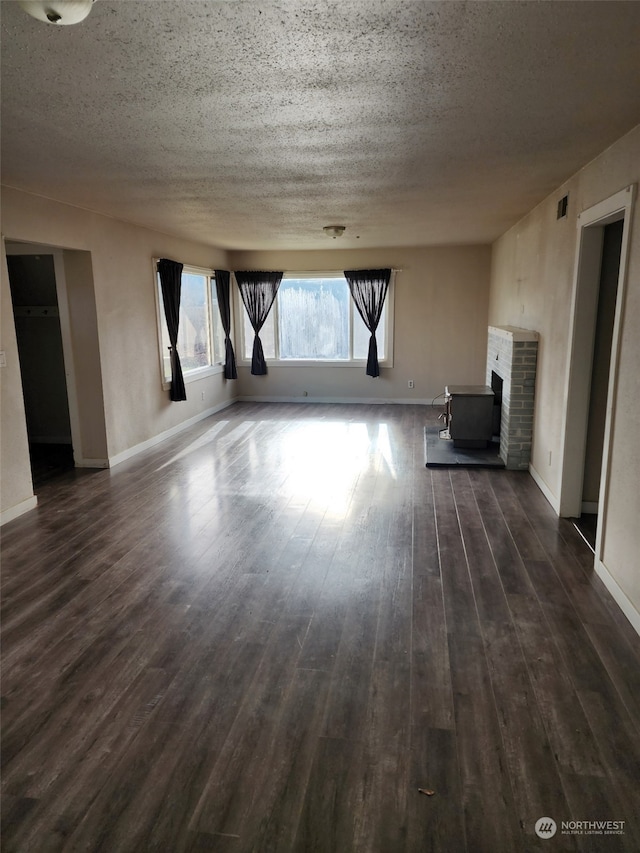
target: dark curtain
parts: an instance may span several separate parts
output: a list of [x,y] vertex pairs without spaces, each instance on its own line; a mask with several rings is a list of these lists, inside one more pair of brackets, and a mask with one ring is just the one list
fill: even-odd
[[377,351],[376,332],[380,319],[388,289],[391,273],[391,269],[378,269],[374,270],[344,271],[352,297],[360,315],[371,334],[369,344],[366,374],[373,377],[380,376],[380,371]]
[[181,279],[183,264],[167,259],[159,259],[157,266],[160,280],[165,316],[170,342],[171,383],[170,396],[171,401],[183,401],[187,399],[183,375],[177,348],[177,342],[179,326],[181,287]]
[[234,272],[241,296],[255,334],[253,346],[251,371],[252,375],[267,375],[267,368],[259,333],[268,315],[278,290],[282,278],[283,272],[245,271]]
[[230,310],[230,272],[225,270],[216,270],[215,275],[216,287],[219,310],[222,324],[225,334],[225,354],[224,375],[225,379],[237,379],[237,373],[235,355],[230,336],[231,317]]

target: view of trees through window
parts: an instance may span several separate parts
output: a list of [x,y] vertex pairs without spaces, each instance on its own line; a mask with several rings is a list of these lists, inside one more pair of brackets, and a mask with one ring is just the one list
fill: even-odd
[[182,280],[178,345],[182,367],[186,371],[207,366],[210,362],[210,340],[208,318],[207,293],[207,276],[183,273]]
[[288,279],[282,281],[278,294],[279,324],[279,354],[281,359],[332,359],[340,360],[349,358],[349,294],[345,279],[326,279],[318,280]]
[[[273,307],[260,333],[264,354],[267,359],[292,360],[319,360],[344,361],[367,358],[370,334],[354,306],[345,277],[302,277],[283,277]],[[244,309],[244,358],[251,358],[254,334]],[[379,358],[384,358],[386,350],[385,321],[386,304],[376,337]]]
[[[190,269],[182,271],[181,284],[180,314],[177,347],[182,368],[184,374],[221,363],[224,359],[224,333],[219,312],[215,287],[215,280],[212,274],[205,271],[201,272]],[[158,279],[163,372],[166,382],[171,376],[169,349],[170,343],[164,315],[160,285]]]

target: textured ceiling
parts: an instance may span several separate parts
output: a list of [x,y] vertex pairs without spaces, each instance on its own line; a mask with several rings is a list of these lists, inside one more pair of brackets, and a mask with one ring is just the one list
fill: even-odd
[[333,244],[321,231],[323,225],[337,223],[348,227],[339,247],[490,242],[575,171],[640,122],[640,2],[411,2],[404,0],[236,0],[204,3],[185,0],[97,0],[89,17],[77,26],[53,27],[30,19],[15,2],[2,1],[2,183],[150,227],[227,248],[325,248]]

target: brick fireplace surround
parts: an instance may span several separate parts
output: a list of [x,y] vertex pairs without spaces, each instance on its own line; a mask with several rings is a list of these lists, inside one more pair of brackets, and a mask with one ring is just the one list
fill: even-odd
[[533,425],[534,399],[538,345],[538,333],[527,330],[508,326],[489,326],[486,380],[488,386],[492,386],[492,371],[503,380],[500,432],[500,456],[508,469],[527,470],[530,462]]

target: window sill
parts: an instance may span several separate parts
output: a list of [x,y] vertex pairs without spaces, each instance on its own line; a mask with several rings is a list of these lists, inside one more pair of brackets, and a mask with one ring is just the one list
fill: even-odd
[[[274,360],[266,359],[267,367],[275,369],[284,367],[321,368],[352,368],[361,369],[366,368],[367,361],[365,359],[357,361],[327,360]],[[243,368],[251,368],[251,360],[237,360],[237,366]],[[388,359],[388,361],[380,360],[379,365],[381,369],[392,368],[394,363]]]
[[[183,376],[185,385],[218,374],[222,374],[224,370],[224,365],[220,364],[201,368],[184,373]],[[163,390],[169,390],[171,385],[170,379],[165,379],[162,384]]]

